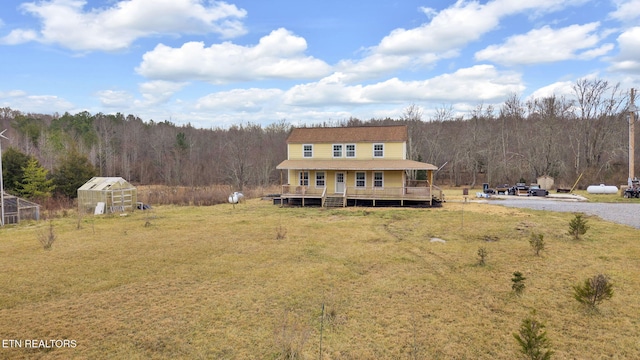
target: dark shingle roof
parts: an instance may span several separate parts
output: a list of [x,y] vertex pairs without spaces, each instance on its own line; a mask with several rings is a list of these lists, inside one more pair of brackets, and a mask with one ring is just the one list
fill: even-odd
[[329,127],[307,128],[294,128],[287,139],[287,143],[336,143],[359,142],[403,142],[408,140],[407,125],[397,125],[395,126],[374,126],[352,127]]

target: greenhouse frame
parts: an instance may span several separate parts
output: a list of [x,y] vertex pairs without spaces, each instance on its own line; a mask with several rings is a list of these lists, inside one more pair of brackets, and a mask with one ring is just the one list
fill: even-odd
[[94,177],[83,185],[77,190],[78,196],[78,210],[82,213],[91,213],[95,214],[112,213],[133,211],[136,209],[137,197],[137,189],[131,184],[121,177]]
[[21,221],[30,220],[40,220],[40,205],[18,197],[4,193],[3,196],[4,204],[2,204],[3,208],[4,219],[3,224],[17,224]]

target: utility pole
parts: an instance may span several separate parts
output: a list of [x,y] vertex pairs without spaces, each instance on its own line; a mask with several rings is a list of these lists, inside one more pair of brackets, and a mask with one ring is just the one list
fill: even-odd
[[631,87],[630,94],[630,104],[628,108],[628,113],[627,117],[629,122],[629,171],[628,186],[631,187],[633,186],[633,180],[635,179],[634,170],[635,165],[634,162],[635,148],[634,150],[635,140],[635,130],[634,126],[635,120],[635,114],[637,110],[635,103],[635,90]]
[[[2,154],[1,139],[0,140],[0,210],[0,226],[4,226],[5,215],[4,214],[4,190],[3,186],[2,167]],[[0,138],[3,138],[9,140],[3,135],[5,131],[6,133],[6,129],[1,132],[0,133]]]

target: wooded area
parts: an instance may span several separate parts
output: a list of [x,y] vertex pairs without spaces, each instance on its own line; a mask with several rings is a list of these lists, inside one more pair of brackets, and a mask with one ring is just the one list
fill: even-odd
[[[569,98],[555,96],[524,101],[514,93],[498,108],[481,104],[464,116],[456,116],[452,107],[437,108],[433,117],[424,120],[421,108],[410,104],[399,119],[350,119],[333,123],[317,124],[313,126],[342,126],[408,124],[410,137],[407,153],[411,159],[427,162],[443,168],[436,175],[436,184],[473,186],[485,182],[495,184],[535,181],[536,176],[551,175],[559,186],[571,186],[582,173],[581,187],[602,183],[618,185],[626,183],[628,166],[628,126],[626,110],[629,102],[628,90],[599,79],[577,81],[573,86],[574,94]],[[100,176],[120,176],[136,184],[203,186],[214,184],[228,184],[241,191],[244,187],[265,186],[280,183],[280,175],[274,167],[287,157],[286,139],[291,128],[290,122],[281,119],[265,127],[250,123],[234,125],[228,128],[201,129],[169,122],[144,121],[134,115],[90,113],[51,115],[25,113],[9,108],[0,108],[0,129],[8,129],[2,144],[3,154],[9,147],[34,158],[54,177],[70,156],[84,156]]]

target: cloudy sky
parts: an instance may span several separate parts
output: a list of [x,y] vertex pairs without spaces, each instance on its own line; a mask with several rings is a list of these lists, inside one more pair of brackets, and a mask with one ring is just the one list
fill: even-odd
[[135,114],[144,120],[167,121],[207,128],[251,122],[266,125],[282,120],[297,124],[337,121],[354,117],[362,119],[399,117],[410,104],[422,108],[425,121],[436,109],[449,108],[462,115],[481,104],[501,104],[511,93],[525,98],[567,93],[578,78],[595,77],[619,84],[624,88],[640,87],[640,0],[495,0],[485,1],[395,0],[381,1],[331,0],[241,0],[225,2],[202,0],[3,0],[0,9],[0,105],[24,112],[50,113],[78,112]]

